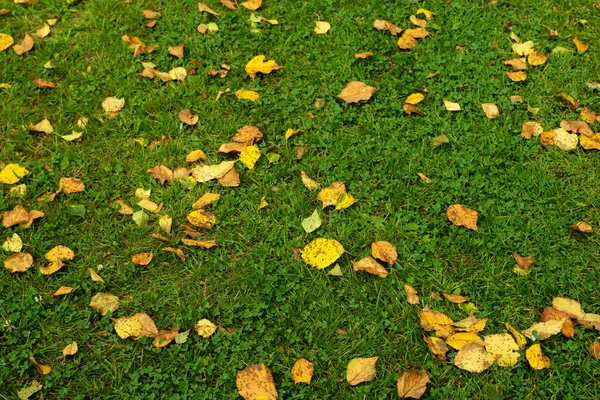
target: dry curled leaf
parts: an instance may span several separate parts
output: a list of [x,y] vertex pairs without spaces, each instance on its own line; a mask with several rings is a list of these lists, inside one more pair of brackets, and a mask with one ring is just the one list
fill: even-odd
[[420,371],[414,370],[410,370],[403,373],[399,378],[397,382],[397,387],[398,395],[402,398],[407,398],[420,399],[427,389],[427,385],[430,381],[427,372],[424,370]]
[[564,313],[566,313],[569,317],[577,319],[584,316],[585,312],[582,308],[580,303],[574,300],[566,298],[558,297],[553,297],[552,306],[556,309]]
[[415,288],[409,285],[404,284],[403,287],[407,295],[407,303],[415,305],[419,304],[419,298],[417,294],[418,293]]
[[32,37],[27,33],[26,32],[23,41],[19,44],[13,46],[13,49],[16,54],[20,56],[26,53],[32,49],[34,45],[34,41]]
[[187,261],[186,260],[186,258],[182,249],[169,247],[168,247],[160,249],[163,251],[169,252],[174,254],[183,262]]
[[184,44],[179,45],[181,46],[169,46],[168,49],[168,54],[175,57],[180,59],[184,57],[184,48],[185,48]]
[[29,129],[32,132],[40,132],[48,134],[55,132],[51,124],[47,119],[43,119],[43,120],[37,123],[30,126]]
[[198,10],[200,13],[205,12],[206,12],[215,16],[218,16],[219,14],[203,3],[198,3]]
[[50,373],[52,369],[49,365],[42,364],[38,363],[34,357],[30,355],[29,359],[36,367],[37,371],[42,375],[46,375]]
[[55,84],[52,82],[41,79],[35,79],[31,81],[35,84],[36,88],[37,86],[39,89],[54,88],[55,88]]
[[11,210],[4,212],[3,215],[2,224],[4,228],[9,228],[15,225],[20,224],[24,224],[28,222],[30,217],[28,213],[25,208],[20,205],[17,205]]
[[586,52],[589,47],[589,45],[574,37],[573,42],[577,48],[577,52],[580,54]]
[[365,83],[358,81],[352,81],[347,84],[344,88],[337,96],[339,98],[344,101],[348,103],[358,103],[362,101],[368,101],[376,91],[375,87],[366,85]]
[[257,364],[236,372],[236,384],[239,394],[246,400],[278,400],[278,393],[276,388],[271,370],[263,364]]
[[231,0],[220,0],[221,4],[230,9],[233,10],[237,9],[235,2]]
[[370,52],[363,52],[354,54],[354,58],[357,59],[365,59],[372,56],[373,54],[373,53],[369,51]]
[[520,275],[528,275],[531,271],[531,269],[534,264],[534,260],[531,255],[525,257],[515,253],[514,252],[513,256],[517,264],[512,271]]
[[515,59],[506,60],[505,59],[504,64],[509,66],[514,70],[516,71],[527,70],[526,58],[517,58]]
[[584,221],[580,221],[575,224],[567,226],[569,228],[576,231],[584,233],[592,233],[594,232],[592,227],[591,226],[591,225]]
[[375,29],[380,30],[388,30],[391,34],[395,36],[402,32],[402,29],[395,25],[387,21],[383,20],[375,20],[373,26]]
[[353,268],[356,271],[364,271],[370,274],[375,275],[382,278],[386,278],[389,274],[387,270],[372,257],[366,257],[356,262],[352,262]]
[[525,121],[522,126],[521,136],[525,139],[529,139],[532,137],[541,135],[543,132],[543,127],[538,122],[526,121]]
[[469,301],[469,299],[463,296],[442,292],[442,295],[449,301],[455,304],[461,304]]
[[20,253],[15,253],[7,257],[4,263],[4,267],[11,273],[20,272],[24,272],[28,270],[33,264],[33,257],[28,253],[22,253],[18,252]]
[[301,178],[302,182],[307,189],[312,190],[320,189],[321,185],[317,182],[312,179],[303,171],[301,171]]
[[440,338],[433,336],[424,336],[424,339],[432,355],[436,360],[444,362],[446,361],[446,355],[449,349],[444,340]]
[[171,330],[160,330],[154,339],[152,343],[154,347],[159,348],[165,347],[169,344],[174,340],[175,340],[179,332],[179,328],[175,328]]
[[593,357],[599,360],[600,360],[600,342],[599,340],[595,340],[590,346],[589,348],[591,353]]
[[352,386],[358,385],[358,384],[372,380],[376,373],[376,363],[379,357],[371,357],[369,358],[355,358],[350,361],[347,366],[346,377],[347,382]]
[[294,383],[303,383],[310,384],[314,373],[314,364],[311,362],[303,358],[296,360],[291,372]]
[[181,241],[186,245],[196,247],[200,247],[208,249],[213,247],[217,245],[215,240],[210,240],[202,241],[182,238]]
[[462,226],[477,232],[478,230],[477,224],[478,216],[477,211],[468,208],[462,205],[458,204],[450,205],[447,211],[447,216],[450,221],[456,226]]

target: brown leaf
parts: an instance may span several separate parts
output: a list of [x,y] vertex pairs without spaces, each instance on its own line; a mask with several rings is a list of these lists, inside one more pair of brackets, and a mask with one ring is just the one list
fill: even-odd
[[[178,117],[180,121],[188,125],[192,126],[196,125],[199,119],[199,116],[192,113],[190,109],[184,109],[178,113]],[[187,162],[187,157],[186,160]],[[194,160],[195,161],[198,159]]]
[[235,3],[231,0],[220,0],[221,4],[228,8],[232,10],[234,10],[237,8]]
[[446,354],[449,350],[446,344],[443,339],[433,336],[424,336],[424,339],[432,355],[436,360],[444,362],[446,361]]
[[593,357],[599,360],[600,360],[600,342],[599,340],[595,340],[590,346],[590,351]]
[[67,194],[71,194],[80,192],[85,191],[85,185],[80,179],[76,178],[68,178],[64,177],[60,178],[59,185],[59,190]]
[[417,294],[417,292],[415,288],[409,285],[404,284],[403,287],[407,295],[407,303],[415,305],[419,304],[419,298]]
[[397,389],[398,393],[401,398],[407,398],[420,399],[427,389],[427,385],[430,381],[427,373],[424,369],[420,372],[416,370],[410,370],[403,373],[399,378],[397,382]]
[[387,21],[383,20],[375,20],[373,26],[375,29],[380,30],[387,30],[394,36],[395,36],[402,32],[402,29],[395,25]]
[[142,10],[142,15],[143,13],[144,18],[149,19],[155,19],[161,17],[161,13],[159,12],[154,11],[150,10]]
[[182,249],[177,248],[167,247],[168,248],[163,248],[160,250],[170,252],[174,254],[183,262],[185,262],[186,258]]
[[[547,307],[543,310],[541,318],[542,322],[555,321],[565,319],[561,329],[561,332],[564,336],[569,338],[574,336],[574,327],[573,323],[570,318],[570,314],[564,311],[559,310],[553,307]],[[564,305],[560,301],[556,303],[560,306]],[[581,314],[581,318],[586,314]]]
[[600,120],[598,116],[592,111],[587,107],[584,106],[584,107],[580,114],[580,118],[585,122],[591,124],[595,123],[598,120]]
[[204,3],[198,3],[198,10],[200,13],[205,12],[209,13],[215,16],[216,16],[220,15],[214,11]]
[[442,292],[442,294],[446,299],[455,304],[461,304],[469,301],[469,299],[463,296],[453,294]]
[[62,350],[63,357],[72,356],[76,354],[78,350],[78,346],[76,342],[73,342],[69,344]]
[[384,241],[378,241],[372,243],[372,253],[373,257],[389,264],[393,264],[397,260],[398,256],[396,249],[391,243]]
[[181,46],[170,46],[168,49],[168,54],[175,57],[180,59],[184,57],[184,44],[179,45]]
[[271,370],[263,364],[256,364],[236,372],[236,384],[239,394],[246,400],[274,400],[278,399],[278,393],[274,381]]
[[509,66],[514,70],[516,71],[527,70],[526,59],[524,58],[519,58],[515,59],[512,59],[504,61],[504,64]]
[[344,101],[348,103],[357,103],[361,101],[368,101],[376,91],[376,87],[369,86],[362,82],[358,81],[352,81],[347,84],[344,88],[337,96],[339,98]]
[[534,264],[534,259],[530,256],[523,257],[518,254],[514,253],[513,256],[517,264],[514,269],[514,272],[520,275],[526,275],[530,273],[531,269],[531,268]]
[[3,215],[2,224],[4,228],[9,228],[15,225],[27,223],[29,220],[29,214],[22,205],[17,205],[12,210],[4,212]]
[[462,205],[458,204],[450,205],[447,211],[447,216],[450,221],[456,226],[462,226],[472,230],[478,232],[477,222],[478,216],[477,211],[468,208]]
[[569,228],[576,231],[584,233],[592,233],[594,232],[592,228],[588,223],[583,221],[580,221],[573,225],[569,225],[568,228]]
[[235,168],[230,169],[225,175],[218,179],[219,184],[224,187],[238,187],[240,184],[240,178]]
[[157,334],[152,343],[154,347],[159,348],[165,347],[173,341],[176,337],[179,331],[179,328],[175,328],[171,330],[160,330]]
[[143,253],[138,253],[133,255],[131,259],[132,262],[137,265],[141,265],[143,266],[147,265],[152,261],[153,257],[153,253],[151,252],[141,252]]
[[155,178],[157,179],[163,184],[166,182],[170,182],[174,179],[174,175],[172,170],[167,167],[163,165],[159,165],[149,169],[146,171],[149,173]]
[[387,270],[372,257],[367,257],[362,259],[357,262],[352,262],[353,267],[355,271],[364,271],[382,278],[386,278],[389,274]]
[[296,361],[292,369],[292,376],[294,383],[303,383],[310,384],[314,373],[314,367],[313,363],[305,359],[301,358]]
[[582,121],[568,121],[564,120],[560,122],[560,127],[570,132],[575,133],[579,133],[589,137],[593,137],[594,133],[586,122]]
[[7,257],[7,258],[4,262],[4,267],[11,273],[20,272],[24,272],[28,270],[33,264],[33,257],[28,253],[15,253]]
[[55,88],[55,84],[52,82],[41,79],[36,79],[31,81],[39,88],[42,89],[51,88]]
[[158,21],[156,20],[151,20],[145,24],[146,27],[151,28],[155,27]]
[[484,103],[483,102],[482,107],[487,118],[492,119],[496,118],[500,115],[499,112],[497,105],[492,103]]
[[365,59],[373,55],[373,53],[369,51],[370,52],[363,52],[355,54],[354,53],[354,58],[357,59]]
[[120,208],[118,211],[120,214],[129,215],[133,214],[134,212],[133,208],[131,207],[123,201],[119,199],[115,201],[120,207]]
[[372,357],[368,358],[355,358],[351,360],[348,364],[346,374],[346,378],[348,383],[352,386],[358,385],[358,384],[372,380],[376,373],[376,363],[379,357]]
[[137,340],[142,337],[154,337],[158,334],[158,330],[154,322],[151,317],[144,313],[136,313],[133,317],[139,322],[141,326],[141,330],[139,335],[131,337],[133,340]]
[[20,56],[26,53],[32,49],[34,45],[34,41],[32,37],[27,33],[25,33],[25,36],[21,44],[13,45],[13,49],[16,54]]
[[522,126],[521,136],[525,139],[529,139],[532,137],[541,135],[543,132],[543,127],[537,122],[525,121]]

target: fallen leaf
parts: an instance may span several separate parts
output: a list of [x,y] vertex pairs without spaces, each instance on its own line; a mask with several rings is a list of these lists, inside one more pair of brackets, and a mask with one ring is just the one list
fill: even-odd
[[331,26],[328,22],[322,21],[315,21],[315,25],[314,32],[317,34],[325,34],[330,30]]
[[410,95],[409,95],[405,101],[404,103],[407,104],[415,105],[421,102],[425,97],[423,94],[419,93],[414,93]]
[[358,81],[352,81],[347,84],[344,88],[337,96],[339,98],[344,101],[348,103],[357,103],[361,101],[368,101],[376,91],[376,87],[369,86],[362,82]]
[[556,309],[568,315],[569,317],[577,319],[583,317],[585,313],[582,308],[580,303],[576,301],[567,298],[557,297],[553,297],[552,306]]
[[346,379],[348,383],[352,386],[358,385],[358,384],[372,380],[376,373],[376,363],[379,357],[372,357],[368,358],[355,358],[350,361],[347,366],[346,375]]
[[592,327],[599,331],[600,331],[600,315],[596,314],[585,313],[585,315],[577,319],[578,323],[584,326]]
[[370,274],[375,275],[382,278],[386,278],[389,274],[387,270],[372,257],[366,257],[356,262],[352,262],[353,267],[355,271],[364,271]]
[[175,342],[178,344],[182,344],[186,342],[187,342],[188,337],[190,332],[190,330],[186,330],[188,331],[180,332],[179,332],[175,338]]
[[4,212],[2,222],[4,228],[9,228],[15,225],[20,224],[24,224],[28,222],[30,218],[29,213],[21,205],[17,205],[12,210]]
[[67,194],[71,194],[80,192],[85,191],[85,185],[80,179],[76,178],[68,178],[62,177],[64,178],[60,178],[59,185],[59,190],[61,190]]
[[261,154],[259,148],[253,144],[252,146],[248,146],[243,149],[240,153],[239,157],[239,161],[243,164],[249,169],[253,169]]
[[421,327],[425,330],[429,332],[430,331],[435,330],[437,336],[443,338],[447,338],[454,333],[453,322],[448,316],[440,312],[431,310],[426,306],[419,314]]
[[384,241],[377,241],[372,243],[371,248],[373,257],[389,264],[393,264],[397,260],[398,256],[396,249],[391,243]]
[[216,246],[217,245],[215,240],[211,240],[203,241],[188,239],[181,239],[182,242],[188,246],[201,247],[208,249]]
[[354,58],[357,59],[365,59],[373,55],[373,53],[369,51],[370,52],[366,52],[358,53],[354,54]]
[[431,353],[436,360],[444,362],[446,361],[446,354],[449,350],[444,340],[440,338],[433,336],[424,336],[424,339]]
[[240,185],[240,180],[239,175],[235,169],[236,168],[232,168],[224,175],[220,178],[218,178],[218,181],[221,186],[228,187],[236,187]]
[[55,84],[52,82],[41,79],[35,79],[31,81],[35,84],[35,86],[41,89],[51,88],[55,88]]
[[36,36],[41,39],[42,39],[48,36],[50,32],[50,27],[48,24],[44,24],[42,28],[39,28],[36,32]]
[[[282,68],[283,67],[278,66],[274,60],[264,61],[266,57],[263,55],[258,55],[248,62],[245,68],[246,72],[253,80],[257,74],[257,73],[268,74],[275,70]],[[243,6],[246,3],[242,3]]]
[[73,288],[68,286],[61,286],[50,296],[52,297],[56,297],[65,295],[71,293],[73,290]]
[[26,53],[32,49],[34,45],[34,41],[32,37],[27,33],[26,32],[23,41],[19,44],[13,45],[13,49],[16,54],[20,56]]
[[102,102],[102,107],[106,114],[109,119],[112,119],[116,117],[125,105],[125,99],[123,98],[120,99],[115,97],[108,97]]
[[596,114],[587,107],[584,106],[584,107],[580,114],[581,121],[591,124],[595,123],[598,119],[599,122],[600,120]]
[[202,183],[209,181],[213,179],[219,179],[223,177],[234,168],[235,161],[224,161],[219,164],[213,165],[203,165],[193,168],[191,171],[192,176],[196,179],[197,182]]
[[235,94],[238,99],[240,99],[252,101],[256,101],[260,99],[260,95],[257,92],[249,90],[239,89],[241,90],[236,91]]
[[418,172],[417,175],[420,179],[426,183],[430,183],[432,182],[430,178],[427,177],[427,176],[420,172]]
[[158,213],[162,208],[162,204],[157,204],[153,202],[148,199],[141,199],[137,204],[143,209],[154,213]]
[[527,60],[531,66],[536,66],[542,65],[547,61],[547,57],[543,54],[537,51],[534,51],[527,56]]
[[[186,124],[191,126],[196,125],[199,119],[199,115],[193,115],[190,109],[184,109],[178,113],[178,117],[180,121]],[[203,151],[201,155],[204,155]],[[200,158],[198,158],[194,160],[195,161]],[[187,161],[187,157],[186,156],[186,161]],[[194,162],[192,161],[188,161],[189,162]],[[196,151],[200,151],[202,150],[198,150]]]
[[583,221],[580,221],[575,224],[567,226],[569,228],[576,231],[584,233],[593,233],[594,231],[592,227],[587,222]]
[[551,320],[544,322],[536,323],[526,330],[522,331],[522,334],[528,338],[534,338],[533,332],[536,331],[535,340],[543,340],[548,338],[561,332],[564,323],[567,317],[557,320]]
[[89,306],[103,316],[104,316],[110,311],[114,313],[119,307],[119,299],[118,297],[108,293],[101,293],[101,292],[94,295],[90,301]]
[[200,13],[205,12],[209,13],[215,16],[217,16],[220,14],[214,11],[204,3],[198,3],[198,10]]
[[7,238],[5,242],[3,244],[1,248],[7,252],[11,252],[16,253],[20,252],[23,246],[23,244],[22,240],[18,234],[17,233],[13,233],[12,237]]
[[193,225],[200,228],[209,229],[213,227],[216,222],[216,218],[214,214],[208,211],[201,209],[194,211],[187,215],[187,220]]
[[53,248],[45,254],[45,257],[49,262],[48,266],[44,267],[40,267],[40,272],[44,275],[48,275],[52,274],[61,269],[64,265],[64,260],[72,260],[75,255],[73,251],[66,246],[58,245]]
[[271,370],[263,364],[256,364],[236,372],[236,384],[239,394],[246,400],[277,400],[278,396]]
[[590,351],[593,357],[600,360],[600,342],[599,340],[595,340],[590,346]]
[[172,170],[169,168],[163,165],[159,165],[149,169],[148,168],[146,172],[150,173],[154,178],[159,180],[162,185],[166,182],[170,182],[174,179],[174,175]]
[[160,330],[154,339],[152,343],[154,347],[159,348],[165,347],[169,344],[176,338],[178,334],[179,328],[175,328],[171,330]]
[[82,137],[83,133],[84,132],[80,132],[72,131],[72,134],[66,135],[59,135],[61,138],[67,141],[73,141]]
[[131,339],[136,340],[140,339],[142,337],[154,337],[158,334],[158,330],[154,322],[151,317],[144,313],[137,313],[130,318],[136,319],[139,323],[141,328],[140,333],[136,335],[130,336]]
[[541,344],[537,343],[529,347],[526,351],[526,357],[530,365],[533,369],[538,370],[550,368],[551,364],[550,359],[542,353]]
[[192,206],[193,210],[202,209],[221,198],[221,195],[219,194],[207,192],[207,193],[203,194]]
[[600,150],[600,134],[595,134],[592,138],[588,137],[584,135],[580,135],[579,140],[580,145],[585,149],[587,150],[592,149]]
[[64,357],[71,356],[75,355],[76,354],[78,350],[78,346],[76,342],[73,342],[69,344],[64,348],[63,347],[62,353]]
[[303,383],[310,384],[314,373],[314,364],[311,362],[303,358],[296,361],[291,371],[294,383]]
[[383,20],[375,20],[373,26],[375,29],[380,30],[388,30],[391,34],[395,36],[402,32],[402,29],[395,25],[387,21]]
[[523,71],[519,71],[513,72],[508,71],[506,73],[510,80],[511,80],[514,82],[519,82],[523,81],[527,79],[527,75]]
[[195,329],[199,336],[201,336],[204,338],[208,338],[213,335],[217,328],[217,326],[213,323],[207,319],[200,319],[194,326]]
[[444,106],[446,109],[447,110],[453,112],[461,111],[461,108],[459,104],[457,103],[451,102],[447,100],[443,100]]
[[519,347],[511,335],[507,333],[500,334],[488,335],[484,337],[486,351],[489,353],[498,355],[499,357],[496,361],[498,365],[503,367],[516,365],[517,361],[520,356]]
[[513,43],[512,46],[512,50],[518,55],[523,56],[527,56],[530,54],[534,52],[534,42],[532,41],[525,41],[527,42],[517,43]]
[[183,262],[187,261],[186,260],[186,258],[182,249],[169,247],[168,247],[160,249],[163,251],[170,252],[174,254]]
[[88,268],[92,281],[96,282],[100,282],[105,283],[105,282],[92,268]]
[[290,137],[299,133],[304,132],[304,130],[300,129],[296,129],[288,128],[284,134],[286,141],[287,142]]
[[455,304],[461,304],[467,302],[469,302],[469,299],[463,296],[442,292],[442,295],[449,301]]
[[426,9],[420,8],[416,11],[415,15],[424,14],[426,19],[430,21],[433,17],[434,13]]
[[237,8],[235,3],[231,0],[220,0],[221,4],[228,8],[232,10],[234,10]]
[[447,216],[450,221],[456,226],[462,226],[472,230],[478,232],[477,222],[478,216],[477,211],[468,208],[462,205],[458,204],[450,205],[447,211]]
[[518,58],[516,59],[505,60],[503,63],[509,66],[514,70],[516,71],[527,70],[526,58]]
[[476,344],[471,344],[462,348],[456,355],[454,359],[454,365],[461,369],[471,372],[479,373],[491,367],[496,360],[498,356],[487,352],[483,346]]
[[328,275],[333,276],[343,276],[343,273],[339,264],[335,264],[333,268],[328,272]]
[[410,22],[414,24],[416,26],[424,28],[426,26],[427,22],[428,21],[417,18],[415,15],[411,15],[409,18]]
[[593,137],[594,133],[586,122],[582,121],[570,121],[562,120],[560,126],[560,127],[567,131],[574,133],[580,133],[584,135],[589,137]]
[[29,171],[25,168],[13,163],[14,164],[7,164],[0,172],[0,183],[7,184],[13,184],[19,182],[20,179],[29,174]]
[[312,215],[302,220],[302,226],[306,233],[310,233],[314,231],[320,227],[322,222],[319,214],[317,209],[316,208]]
[[133,213],[132,216],[132,220],[139,226],[145,225],[149,220],[149,216],[142,210]]
[[532,256],[528,256],[524,257],[514,253],[513,256],[517,264],[512,271],[523,276],[527,275],[531,272],[531,268],[534,264],[534,260],[533,260]]
[[0,34],[0,51],[4,51],[5,50],[13,45],[14,41],[13,37],[7,34],[1,33]]
[[192,150],[186,157],[185,161],[188,162],[195,162],[199,160],[203,161],[207,158],[206,157],[205,153],[201,150]]
[[334,263],[345,251],[342,245],[337,241],[332,239],[316,238],[303,249],[302,250],[302,258],[304,262],[318,269],[323,269]]
[[532,137],[541,135],[543,132],[543,127],[538,122],[526,121],[525,121],[522,126],[521,136],[526,139],[530,139]]
[[418,305],[420,301],[415,288],[409,285],[404,284],[403,287],[407,295],[407,302],[410,304],[414,305]]
[[[303,171],[301,171],[301,179],[305,187],[310,190],[320,189],[321,185],[317,182],[313,180]],[[334,203],[328,205],[335,205],[335,201]]]
[[155,19],[161,17],[161,13],[159,12],[154,11],[150,10],[142,10],[143,17],[147,19]]
[[40,132],[48,134],[53,133],[54,131],[53,127],[47,119],[44,119],[36,124],[30,126],[29,130],[32,132]]
[[38,363],[33,356],[30,356],[29,359],[36,367],[37,371],[42,375],[46,375],[50,373],[52,369],[49,365],[46,365]]
[[120,214],[129,215],[133,214],[134,212],[133,208],[132,208],[123,201],[119,199],[114,202],[120,206],[120,208],[118,211]]
[[20,400],[26,400],[30,398],[31,396],[39,391],[43,388],[43,385],[38,382],[34,379],[29,386],[25,387],[17,392],[17,396],[18,396]]
[[334,182],[331,186],[323,189],[319,192],[317,196],[317,200],[321,201],[323,209],[328,206],[337,205],[339,202],[342,195],[347,195],[347,194],[344,182]]
[[427,389],[427,385],[430,381],[427,372],[424,370],[420,371],[414,370],[410,370],[403,373],[399,378],[397,382],[397,387],[398,395],[402,398],[407,398],[420,399]]
[[589,47],[589,45],[583,42],[576,38],[574,38],[573,41],[577,49],[577,52],[580,54],[584,53]]
[[482,106],[487,118],[492,119],[496,118],[500,115],[499,112],[497,105],[492,103],[483,103]]
[[33,257],[28,253],[15,253],[7,257],[7,258],[4,262],[4,267],[11,273],[20,272],[24,272],[28,270],[33,264]]
[[262,3],[262,0],[249,0],[239,4],[242,6],[247,9],[252,11],[256,10],[261,7]]

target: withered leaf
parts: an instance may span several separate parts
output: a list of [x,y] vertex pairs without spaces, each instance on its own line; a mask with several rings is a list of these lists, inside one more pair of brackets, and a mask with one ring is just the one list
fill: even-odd
[[352,262],[353,267],[355,271],[364,271],[370,274],[375,275],[382,278],[386,278],[389,274],[387,270],[372,257],[366,257],[356,262]]
[[368,101],[376,91],[375,87],[366,85],[365,83],[358,81],[352,81],[347,84],[344,88],[337,96],[339,98],[344,101],[348,103],[358,103],[362,101]]
[[246,400],[277,400],[278,396],[271,370],[263,364],[258,364],[247,367],[243,370],[237,371],[236,376],[236,384],[239,394]]
[[477,211],[468,208],[462,205],[458,204],[450,205],[447,211],[447,217],[454,225],[458,226],[462,226],[477,232],[478,230],[477,224],[478,216]]

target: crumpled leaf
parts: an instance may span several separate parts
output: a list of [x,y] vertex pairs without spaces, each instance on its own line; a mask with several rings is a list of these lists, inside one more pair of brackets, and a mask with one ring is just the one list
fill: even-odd
[[206,154],[201,150],[192,150],[186,157],[185,161],[189,163],[195,162],[199,160],[204,161],[206,158]]
[[534,136],[538,136],[542,134],[543,132],[543,127],[538,122],[526,121],[525,121],[522,126],[521,136],[526,139],[529,139]]
[[[536,323],[526,330],[522,331],[523,335],[533,340],[543,340],[548,338],[561,332],[564,323],[567,318],[568,317],[564,317],[559,320],[551,320],[544,322]],[[536,331],[536,334],[534,339],[533,332]]]
[[358,385],[358,384],[372,380],[376,373],[376,363],[379,357],[375,357],[365,358],[355,358],[350,361],[347,366],[346,377],[348,383],[352,386]]
[[7,252],[11,252],[16,253],[20,252],[23,246],[23,243],[20,237],[17,233],[13,233],[12,237],[7,238],[5,242],[3,244],[1,248]]
[[584,135],[580,135],[579,138],[579,142],[582,147],[583,148],[587,150],[593,149],[598,150],[600,150],[600,133],[599,133],[589,137]]
[[25,168],[17,164],[7,164],[0,172],[0,183],[7,184],[13,184],[19,182],[20,179],[29,174],[29,171]]
[[550,368],[551,364],[550,359],[542,353],[541,344],[537,343],[529,347],[526,351],[526,357],[530,365],[533,369],[538,370]]
[[517,361],[520,356],[518,345],[510,334],[506,333],[490,335],[484,337],[486,351],[492,354],[498,355],[499,357],[496,361],[498,365],[503,367],[516,365]]
[[592,233],[594,232],[592,227],[587,222],[583,221],[580,221],[575,224],[567,226],[569,228],[576,231],[584,233]]
[[455,304],[461,304],[469,301],[469,299],[463,296],[449,293],[442,292],[442,295],[449,301]]
[[320,189],[321,185],[317,182],[313,180],[303,171],[301,171],[301,178],[304,185],[307,189],[311,190]]
[[[178,119],[179,117],[180,121],[188,125],[192,126],[196,125],[199,119],[199,115],[194,115],[190,109],[183,109],[185,110],[181,110],[178,114]],[[187,162],[187,157],[186,160]],[[194,160],[195,161],[198,159]]]
[[376,91],[375,87],[366,85],[365,83],[358,81],[350,81],[344,88],[337,96],[339,98],[344,101],[348,103],[358,103],[362,101],[368,101]]
[[384,241],[377,241],[372,243],[371,248],[373,257],[389,264],[393,264],[397,260],[398,256],[396,249],[391,243]]
[[219,164],[213,165],[204,165],[198,166],[192,169],[191,172],[192,175],[197,182],[202,183],[209,181],[213,179],[221,179],[234,168],[235,162],[233,161],[224,161]]
[[153,341],[153,346],[157,348],[161,348],[166,346],[172,342],[176,338],[178,334],[179,328],[175,328],[171,330],[160,330],[157,335]]
[[337,210],[343,209],[348,207],[355,203],[355,199],[351,195],[346,192],[346,188],[344,182],[334,182],[330,187],[322,189],[317,196],[317,200],[320,200],[323,204],[322,208],[326,208],[328,206],[335,205]]
[[579,133],[589,137],[593,137],[594,133],[589,126],[585,121],[570,121],[564,120],[560,122],[560,127],[570,132],[575,133]]
[[159,180],[162,185],[166,182],[170,182],[174,179],[174,175],[172,170],[169,168],[163,165],[159,165],[152,168],[148,169],[147,168],[147,172],[151,174],[154,178]]
[[62,353],[64,357],[71,356],[76,354],[78,350],[78,346],[76,342],[72,342],[63,348]]
[[419,314],[421,327],[426,331],[430,331],[435,330],[437,336],[443,338],[447,338],[454,333],[453,322],[451,318],[446,315],[442,313],[437,311],[433,311],[426,306]]
[[58,245],[53,248],[45,254],[45,257],[49,262],[48,266],[44,267],[40,267],[40,272],[45,275],[49,275],[54,273],[59,270],[64,266],[64,260],[72,260],[75,255],[73,251],[66,246]]
[[584,53],[589,47],[589,45],[574,37],[573,42],[577,48],[577,52],[580,54]]
[[306,233],[310,233],[314,231],[320,227],[322,222],[319,214],[317,209],[316,208],[312,215],[302,220],[302,226]]
[[90,301],[89,306],[103,316],[104,316],[110,311],[114,313],[119,307],[119,299],[117,296],[107,293],[103,293],[101,292],[94,295]]
[[492,103],[482,103],[482,107],[485,113],[487,118],[492,119],[496,118],[500,115],[499,112],[497,105]]
[[[266,57],[263,55],[258,55],[248,62],[245,68],[246,73],[253,79],[256,77],[257,73],[268,74],[275,70],[282,68],[283,67],[278,66],[274,60],[264,61]],[[243,6],[246,3],[242,3]]]
[[323,269],[334,263],[345,251],[342,245],[337,241],[332,239],[316,238],[303,249],[302,250],[302,258],[304,262],[318,269]]
[[472,230],[478,232],[477,222],[478,216],[477,211],[468,208],[462,205],[458,204],[454,204],[448,207],[447,216],[450,221],[456,226],[462,226]]
[[12,211],[10,210],[3,213],[3,217],[2,222],[4,228],[9,228],[15,225],[27,223],[29,220],[29,214],[23,206],[17,204]]
[[512,271],[522,276],[527,275],[531,272],[531,268],[534,264],[534,259],[530,255],[525,257],[515,253],[514,252],[513,256],[517,264]]
[[555,145],[561,149],[567,151],[575,150],[579,142],[579,138],[576,134],[568,133],[565,129],[561,128],[556,128],[558,129],[554,129],[555,137],[554,135]]
[[108,97],[102,102],[102,107],[105,112],[108,116],[109,119],[115,118],[123,108],[125,104],[125,98]]
[[34,45],[34,41],[32,37],[26,32],[23,41],[19,44],[13,45],[13,49],[16,54],[20,56],[28,52],[32,49]]
[[206,210],[201,209],[194,211],[187,215],[187,220],[194,226],[206,229],[210,229],[214,226],[216,222],[216,218],[214,214]]
[[402,29],[395,25],[387,21],[378,19],[374,21],[373,27],[378,30],[388,30],[391,34],[395,36],[402,32]]
[[28,270],[33,264],[33,257],[28,253],[15,253],[7,257],[7,258],[4,262],[4,267],[11,273],[20,272],[24,272]]
[[444,340],[440,338],[433,336],[424,336],[424,339],[432,355],[436,360],[444,362],[446,361],[446,354],[449,350]]
[[39,364],[33,356],[30,356],[29,359],[36,367],[37,371],[42,375],[46,375],[50,373],[52,369],[50,366],[50,365]]
[[486,345],[485,344],[484,340],[480,337],[474,332],[458,332],[449,336],[446,340],[446,344],[457,350],[460,350],[464,347],[468,345],[475,344],[482,346]]
[[200,319],[194,326],[195,329],[199,336],[201,336],[205,338],[208,338],[213,335],[217,328],[217,326],[213,323],[207,319]]
[[378,276],[382,278],[386,278],[389,274],[387,270],[372,257],[366,257],[356,262],[352,262],[353,267],[355,271],[364,271],[370,274]]
[[294,383],[303,383],[310,384],[314,373],[314,364],[311,362],[303,358],[296,361],[291,371]]
[[315,25],[314,32],[317,34],[325,34],[330,30],[331,26],[328,22],[322,21],[315,21]]
[[498,357],[497,355],[487,352],[483,346],[476,344],[471,344],[462,348],[456,355],[454,361],[454,365],[461,369],[471,372],[479,373],[491,367]]
[[407,301],[409,304],[416,305],[420,302],[419,298],[417,294],[418,293],[416,289],[410,285],[404,284],[403,287],[407,295]]
[[271,370],[263,364],[256,364],[236,372],[236,384],[239,394],[246,400],[277,400],[278,396]]
[[34,379],[29,386],[25,387],[17,392],[17,396],[18,396],[20,400],[25,400],[29,399],[32,395],[39,391],[43,388],[43,385],[38,382]]
[[204,3],[198,3],[198,10],[200,13],[205,12],[209,13],[215,16],[217,16],[220,14],[214,11]]
[[261,155],[260,151],[258,147],[254,145],[250,146],[246,146],[240,153],[239,157],[239,161],[243,163],[247,168],[252,170],[257,162]]
[[354,54],[354,58],[357,59],[365,59],[373,55],[373,52],[367,51],[369,52],[363,52]]
[[420,39],[425,37],[429,35],[429,33],[426,29],[422,27],[411,29],[407,29],[402,35],[399,39],[397,43],[398,47],[403,50],[409,50],[414,48],[417,44],[416,39]]
[[420,399],[427,389],[427,385],[430,381],[427,372],[424,370],[420,371],[414,370],[410,370],[403,373],[399,378],[397,382],[397,387],[398,395],[402,398],[407,398]]

